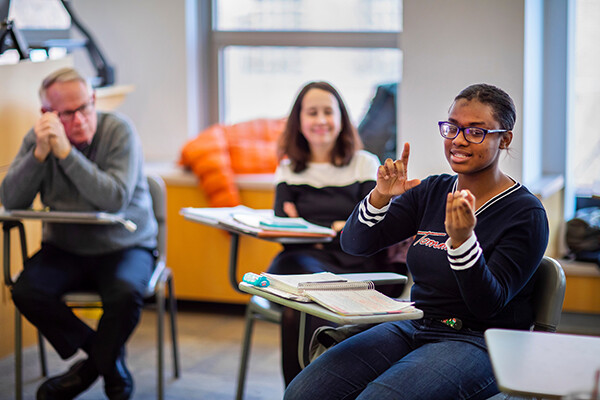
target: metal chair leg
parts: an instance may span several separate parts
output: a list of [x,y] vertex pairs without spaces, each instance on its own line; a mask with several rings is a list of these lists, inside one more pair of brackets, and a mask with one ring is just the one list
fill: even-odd
[[247,367],[249,356],[250,351],[251,339],[253,329],[254,319],[254,312],[252,311],[252,307],[248,304],[245,319],[246,323],[245,328],[244,337],[242,345],[242,350],[241,357],[240,366],[238,374],[238,382],[236,396],[236,400],[242,400],[244,393],[245,380],[247,372]]
[[180,368],[179,351],[176,320],[177,310],[176,303],[176,299],[174,295],[174,285],[172,277],[169,277],[168,282],[167,280],[169,297],[168,299],[169,305],[169,310],[171,333],[172,344],[173,366],[173,371],[175,378],[179,378],[180,374]]
[[38,341],[38,348],[40,360],[41,373],[43,377],[47,377],[48,376],[47,365],[47,360],[45,348],[45,341],[43,336],[39,330],[37,331]]
[[159,400],[163,400],[164,396],[164,375],[163,370],[164,356],[163,352],[164,348],[164,312],[165,308],[164,289],[164,285],[160,285],[160,287],[157,291],[156,295],[157,309],[157,373],[158,377],[157,382],[157,395]]
[[22,325],[21,314],[15,306],[15,396],[16,400],[22,400],[23,396],[22,389],[22,374],[23,370],[22,353]]

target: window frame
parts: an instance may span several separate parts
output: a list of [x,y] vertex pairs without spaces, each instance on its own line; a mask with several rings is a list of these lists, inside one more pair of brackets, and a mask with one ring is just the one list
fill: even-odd
[[575,42],[575,32],[577,0],[561,0],[549,2],[541,2],[537,0],[529,0],[525,3],[535,20],[525,22],[533,22],[534,28],[533,36],[539,35],[541,42],[534,44],[538,48],[526,49],[525,53],[537,52],[536,66],[526,78],[525,95],[530,96],[529,109],[525,110],[524,121],[531,124],[523,128],[528,134],[528,147],[524,152],[530,159],[524,158],[523,173],[532,182],[537,182],[538,192],[542,193],[546,191],[551,194],[563,188],[563,220],[568,220],[575,215],[577,197],[589,193],[582,193],[575,183],[574,170],[575,147],[573,139],[575,126]]
[[361,32],[337,31],[297,31],[263,30],[259,31],[239,30],[217,30],[215,24],[216,18],[214,0],[208,0],[204,6],[205,17],[203,22],[208,24],[206,45],[208,52],[208,58],[206,67],[209,86],[204,92],[204,96],[212,101],[207,101],[207,115],[209,124],[214,124],[223,121],[224,117],[225,90],[222,80],[224,75],[223,56],[224,49],[229,46],[284,47],[326,47],[349,48],[385,48],[401,50],[401,32],[391,31],[365,31]]

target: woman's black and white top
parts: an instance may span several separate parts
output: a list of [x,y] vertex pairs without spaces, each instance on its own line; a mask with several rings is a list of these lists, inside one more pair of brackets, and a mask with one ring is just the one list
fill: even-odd
[[283,210],[283,202],[289,201],[294,203],[300,216],[309,221],[324,226],[331,226],[332,222],[338,220],[346,220],[354,208],[375,186],[377,170],[380,164],[376,156],[365,151],[358,151],[347,166],[337,167],[330,163],[309,163],[307,168],[299,173],[293,172],[289,160],[283,160],[277,169],[275,179],[276,183],[275,214],[279,216],[286,216]]
[[[356,205],[375,187],[377,170],[380,164],[377,156],[362,150],[355,153],[349,165],[337,167],[330,163],[309,163],[307,168],[298,174],[293,171],[289,160],[282,160],[276,172],[276,187],[274,211],[277,216],[287,216],[283,210],[283,202],[293,202],[300,217],[318,225],[330,227],[334,221],[347,219]],[[285,249],[291,251],[311,247],[310,255],[321,259],[328,266],[327,270],[334,272],[366,271],[375,269],[377,261],[367,261],[366,257],[359,257],[350,255],[340,250],[339,235],[332,242],[324,245],[322,251],[313,251],[312,246],[286,245]],[[386,267],[380,264],[381,269]]]

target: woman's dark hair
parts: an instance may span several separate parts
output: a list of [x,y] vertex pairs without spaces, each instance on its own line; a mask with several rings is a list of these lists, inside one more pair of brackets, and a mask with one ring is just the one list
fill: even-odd
[[318,89],[326,91],[334,95],[337,100],[341,114],[341,129],[331,154],[331,164],[338,166],[348,165],[357,150],[362,148],[362,142],[356,130],[352,124],[346,107],[339,93],[331,84],[321,81],[317,81],[308,83],[301,89],[296,98],[288,117],[285,129],[279,140],[278,147],[278,156],[280,160],[286,156],[291,160],[293,171],[297,173],[306,169],[311,156],[309,144],[302,133],[300,127],[300,115],[303,99],[307,92],[312,89]]
[[455,97],[454,102],[460,99],[471,100],[476,100],[491,107],[494,119],[500,123],[502,129],[513,130],[516,120],[516,109],[513,101],[507,93],[501,89],[492,85],[486,84],[474,84],[464,89]]

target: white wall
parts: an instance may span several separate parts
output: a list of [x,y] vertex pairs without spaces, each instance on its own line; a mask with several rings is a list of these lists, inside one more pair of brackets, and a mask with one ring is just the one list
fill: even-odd
[[524,0],[499,1],[491,0],[404,0],[404,26],[402,41],[404,64],[399,106],[400,124],[399,150],[404,141],[411,142],[411,156],[408,174],[414,178],[423,178],[431,174],[450,172],[442,150],[442,141],[437,129],[437,121],[446,119],[448,109],[454,97],[465,87],[474,83],[491,83],[510,93],[517,107],[517,123],[515,127],[511,153],[502,159],[502,169],[516,179],[521,180],[522,158],[523,87],[524,49]]
[[[190,39],[186,33],[186,9],[195,2],[183,0],[101,0],[76,0],[71,2],[75,12],[94,37],[107,58],[116,67],[116,84],[133,84],[135,88],[118,110],[129,116],[135,124],[144,146],[144,151],[147,161],[169,161],[177,159],[181,147],[187,138],[198,132],[198,114],[194,112],[196,107],[195,94],[198,90],[197,72],[190,74],[187,63],[196,61],[197,46],[186,41]],[[87,72],[93,72],[85,51],[76,51],[75,66]],[[193,8],[187,18],[195,17]]]

